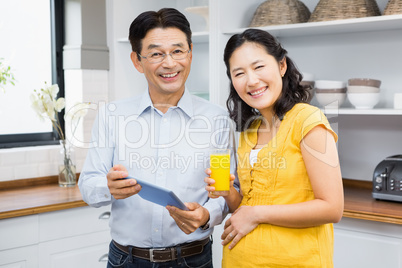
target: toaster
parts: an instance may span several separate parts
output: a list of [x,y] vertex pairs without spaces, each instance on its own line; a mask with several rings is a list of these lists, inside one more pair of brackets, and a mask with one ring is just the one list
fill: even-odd
[[395,201],[402,202],[402,155],[394,155],[386,158],[377,165],[374,171],[373,178],[373,182],[372,197],[376,199]]

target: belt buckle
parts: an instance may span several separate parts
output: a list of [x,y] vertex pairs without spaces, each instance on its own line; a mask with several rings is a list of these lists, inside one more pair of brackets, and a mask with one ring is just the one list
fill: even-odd
[[[154,263],[162,262],[166,262],[166,260],[160,260],[154,259],[154,254],[153,256],[155,249],[153,248],[151,248],[150,250],[149,248],[150,262],[156,262]],[[161,250],[165,250],[167,248],[159,248],[155,251]]]

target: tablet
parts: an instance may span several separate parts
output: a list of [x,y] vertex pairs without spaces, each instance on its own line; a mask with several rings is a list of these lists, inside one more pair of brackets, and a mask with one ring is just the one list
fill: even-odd
[[142,188],[138,195],[144,199],[149,201],[160,205],[164,207],[168,205],[176,207],[183,210],[188,210],[188,209],[181,200],[177,197],[173,191],[167,189],[145,181],[130,176],[125,179],[135,179],[139,185],[140,184]]

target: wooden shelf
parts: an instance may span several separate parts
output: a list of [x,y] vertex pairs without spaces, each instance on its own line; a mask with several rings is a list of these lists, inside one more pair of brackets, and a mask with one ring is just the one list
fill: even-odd
[[[269,32],[276,37],[288,37],[303,36],[322,35],[344,33],[364,32],[385,31],[402,29],[402,15],[398,14],[399,15],[387,15],[370,17],[338,20],[319,22],[312,22],[281,25],[277,25],[262,27],[258,27],[258,28]],[[224,34],[229,35],[240,33],[248,28],[237,29],[224,31]]]

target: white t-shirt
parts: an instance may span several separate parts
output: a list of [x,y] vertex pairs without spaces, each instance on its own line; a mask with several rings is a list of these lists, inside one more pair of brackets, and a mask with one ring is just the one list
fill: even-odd
[[262,148],[258,148],[260,149],[252,149],[250,153],[250,163],[252,167],[257,161],[257,156],[259,152]]

